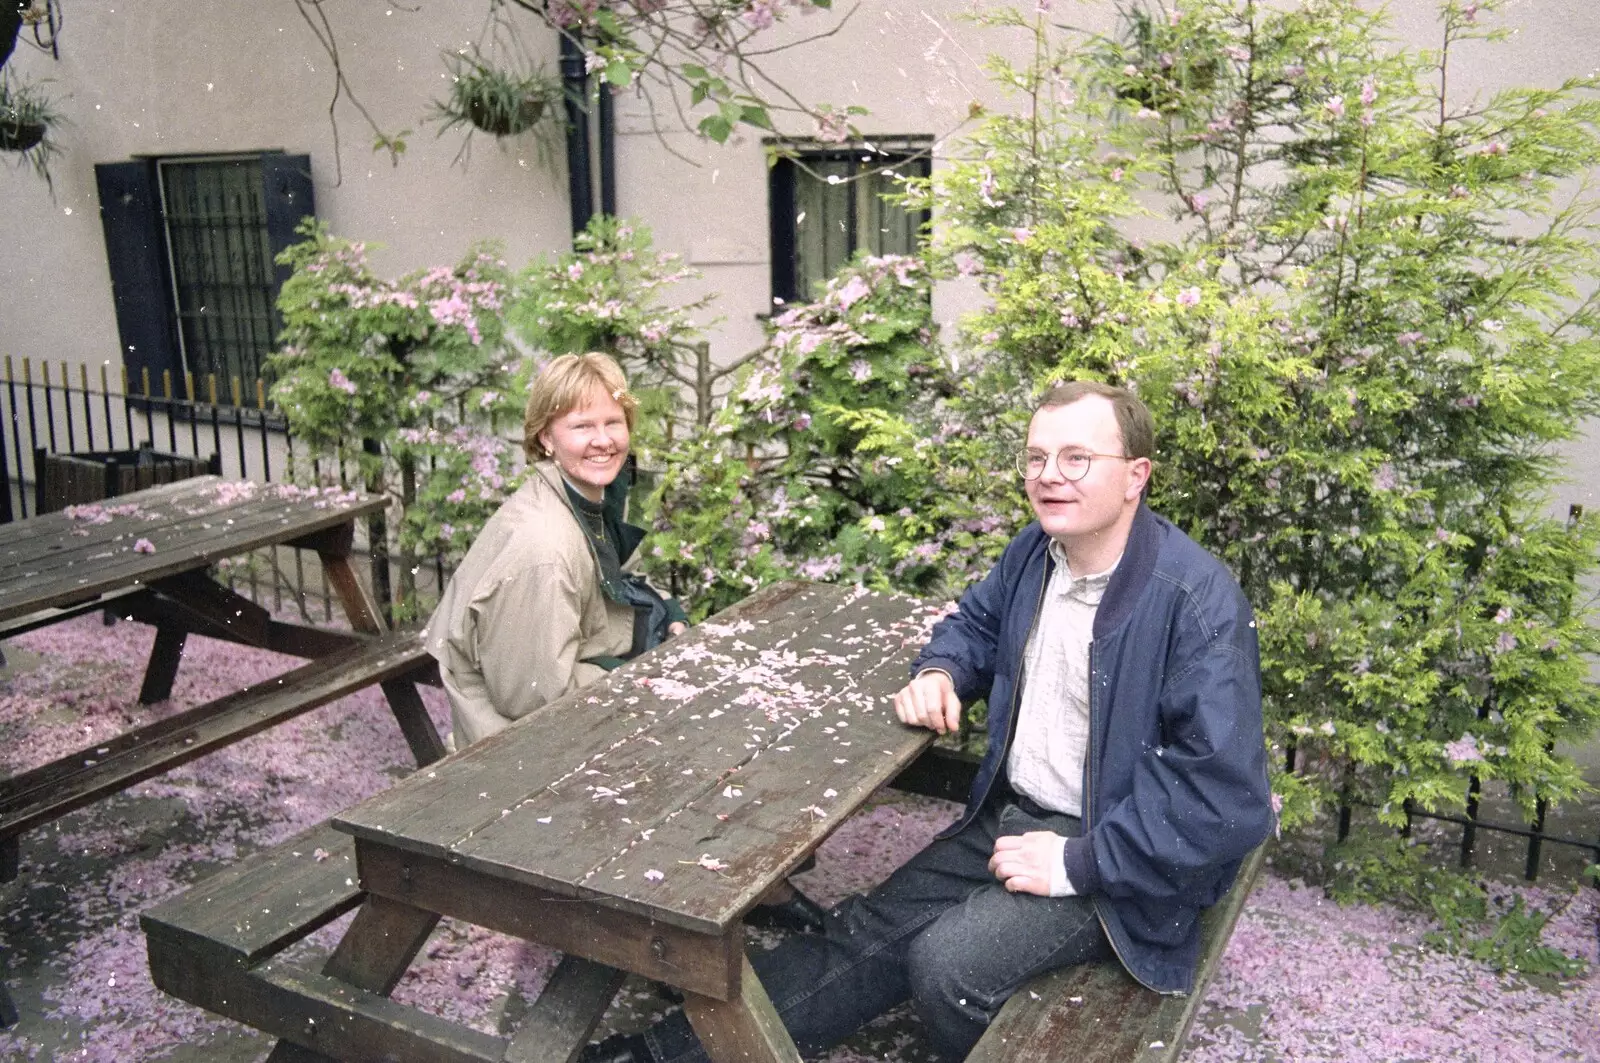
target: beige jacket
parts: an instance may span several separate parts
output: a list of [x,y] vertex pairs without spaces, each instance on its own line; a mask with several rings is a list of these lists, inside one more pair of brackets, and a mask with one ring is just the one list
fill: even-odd
[[452,577],[424,634],[427,649],[437,660],[452,707],[453,739],[457,750],[506,728],[511,722],[605,674],[603,668],[579,662],[589,657],[625,655],[632,646],[634,610],[606,599],[601,589],[598,566],[564,494],[563,481],[553,461],[536,462],[526,481],[489,520]]

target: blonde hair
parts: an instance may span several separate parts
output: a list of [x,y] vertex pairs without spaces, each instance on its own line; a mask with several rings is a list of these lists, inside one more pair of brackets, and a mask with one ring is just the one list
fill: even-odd
[[557,357],[543,368],[531,387],[525,411],[523,447],[529,462],[551,456],[538,438],[555,419],[573,410],[587,405],[596,391],[609,395],[622,407],[629,432],[633,431],[638,401],[629,393],[626,377],[617,362],[606,353],[592,352],[583,354],[568,354]]

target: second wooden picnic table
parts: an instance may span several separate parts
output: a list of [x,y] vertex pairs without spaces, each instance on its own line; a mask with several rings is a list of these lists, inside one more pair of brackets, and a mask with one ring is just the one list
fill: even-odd
[[[443,915],[555,947],[567,957],[502,1058],[569,1058],[591,1033],[625,970],[676,986],[685,992],[685,1009],[714,1059],[797,1060],[798,1055],[745,957],[741,917],[871,796],[926,748],[932,734],[900,725],[889,702],[935,614],[919,601],[831,586],[789,583],[767,589],[597,683],[335,818],[334,826],[353,835],[364,902],[324,971],[358,993],[387,994]],[[444,1058],[437,1038],[398,1017],[374,1038],[374,1024],[361,1022],[359,1045],[318,1033],[302,1042],[334,1057]],[[321,993],[307,1014],[338,1005]]]

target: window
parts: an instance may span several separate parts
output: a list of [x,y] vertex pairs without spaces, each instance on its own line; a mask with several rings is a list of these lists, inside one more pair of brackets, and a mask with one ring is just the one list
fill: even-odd
[[851,147],[803,148],[792,158],[782,158],[772,167],[770,181],[770,212],[772,236],[772,286],[774,299],[786,302],[813,298],[816,288],[861,249],[873,254],[911,254],[917,252],[928,217],[925,211],[909,212],[885,197],[900,192],[900,177],[928,177],[930,138],[902,138]]
[[209,397],[209,377],[215,377],[218,402],[231,404],[234,378],[240,381],[244,406],[255,406],[255,382],[281,328],[275,300],[289,270],[275,264],[276,254],[298,238],[293,229],[305,215],[314,213],[309,157],[269,152],[244,155],[139,159],[95,166],[123,361],[136,392],[148,370],[153,392],[162,392],[162,373],[171,373],[175,393],[184,393],[184,374],[192,375],[199,398]]

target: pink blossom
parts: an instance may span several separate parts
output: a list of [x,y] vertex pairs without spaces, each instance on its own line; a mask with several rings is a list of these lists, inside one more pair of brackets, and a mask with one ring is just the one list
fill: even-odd
[[1181,290],[1177,295],[1176,300],[1177,304],[1183,306],[1193,306],[1199,304],[1201,297],[1201,290],[1196,286]]
[[864,382],[872,377],[873,373],[871,364],[864,359],[857,359],[850,362],[849,371],[851,378],[858,382]]
[[774,24],[777,18],[777,0],[752,0],[745,10],[742,17],[746,24],[756,31],[768,29]]
[[1361,103],[1366,107],[1371,107],[1377,99],[1377,88],[1375,79],[1370,76],[1363,80],[1360,95]]
[[841,112],[825,112],[818,115],[816,121],[817,128],[816,135],[818,140],[827,143],[841,143],[848,139],[850,135],[847,122],[847,116]]
[[1491,156],[1501,156],[1506,155],[1509,149],[1505,143],[1497,139],[1490,142],[1481,150],[1483,154]]
[[134,552],[144,554],[153,554],[157,551],[154,545],[148,538],[140,538],[134,543],[132,548]]
[[1344,101],[1342,96],[1334,96],[1325,102],[1324,107],[1331,116],[1336,119],[1344,117],[1346,112]]
[[1444,752],[1448,760],[1457,763],[1476,762],[1484,760],[1479,748],[1479,741],[1468,731],[1460,738],[1445,745]]
[[871,290],[865,281],[859,274],[851,277],[849,281],[837,292],[835,298],[841,309],[847,309],[857,302],[871,294]]
[[449,493],[446,497],[446,502],[453,504],[463,504],[466,500],[466,494],[464,489],[459,488]]
[[1033,235],[1031,230],[1025,227],[1017,227],[1012,230],[1011,234],[1014,240],[1019,244],[1027,243]]
[[842,568],[842,555],[834,554],[823,558],[805,561],[797,567],[797,574],[804,578],[814,580],[825,580],[837,575]]
[[985,205],[991,207],[997,207],[1001,203],[993,197],[998,190],[998,185],[991,171],[986,167],[982,173],[978,190],[980,198]]
[[340,368],[335,368],[330,372],[328,381],[330,386],[353,396],[357,393],[357,385],[346,377]]
[[953,257],[953,262],[960,276],[971,276],[979,273],[982,265],[981,260],[977,255],[969,251],[959,251]]

